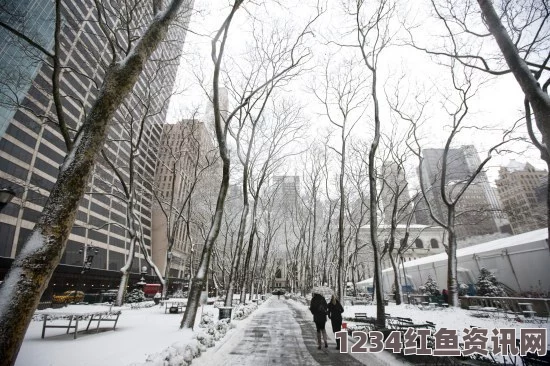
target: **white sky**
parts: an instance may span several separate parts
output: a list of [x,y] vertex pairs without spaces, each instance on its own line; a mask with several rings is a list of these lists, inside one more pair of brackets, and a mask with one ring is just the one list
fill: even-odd
[[[204,0],[197,0],[194,7],[197,12],[192,18],[184,49],[184,57],[181,64],[177,81],[179,88],[184,90],[181,94],[174,96],[171,101],[168,119],[171,122],[188,117],[196,110],[201,115],[205,113],[207,99],[194,74],[200,73],[207,82],[211,81],[210,39],[207,35],[212,35],[228,13],[227,2],[215,2]],[[443,126],[448,124],[449,119],[439,104],[441,97],[435,87],[445,92],[450,84],[442,68],[421,52],[405,46],[390,47],[381,57],[378,93],[383,100],[385,89],[391,94],[397,78],[403,74],[407,76],[400,93],[408,87],[413,94],[416,84],[428,90],[423,97],[430,100],[429,117],[424,130],[424,148],[442,148],[446,135]],[[322,75],[324,60],[337,48],[326,46],[326,39],[343,43],[341,33],[346,31],[346,24],[350,24],[349,18],[343,18],[338,4],[330,2],[331,8],[318,20],[313,29],[314,36],[308,41],[313,51],[313,58],[309,66],[314,68],[287,87],[287,92],[303,104],[305,117],[310,123],[308,135],[312,140],[331,128],[321,113],[323,106],[316,101],[310,89]],[[523,114],[523,99],[521,91],[514,78],[510,75],[491,79],[485,74],[478,74],[487,81],[471,101],[467,125],[509,126]],[[274,10],[263,5],[259,11],[266,21],[275,21],[279,16],[300,27],[312,13],[311,0],[293,2],[293,9],[278,7]],[[230,31],[227,55],[237,59],[242,56],[244,46],[250,39],[250,14],[240,9]],[[399,9],[400,20],[406,13],[410,23],[423,25],[416,30],[419,42],[432,43],[436,25],[429,16],[429,10],[415,2],[413,8]],[[488,178],[492,181],[498,176],[498,166],[507,164],[510,159],[529,162],[538,168],[546,169],[535,148],[522,144],[516,144],[514,149],[522,153],[495,157],[489,164]],[[500,136],[494,132],[469,130],[457,135],[455,145],[474,144],[483,159],[487,150]],[[369,139],[372,122],[366,118],[354,128],[354,135]],[[390,121],[387,103],[381,100],[383,125],[389,125]],[[351,51],[338,49],[337,56],[332,56],[333,63],[339,63],[338,58]],[[412,162],[410,175],[414,175],[416,162]],[[366,116],[372,115],[372,107],[367,107]],[[526,135],[525,126],[519,130]],[[258,7],[253,12],[258,15]],[[207,91],[212,87],[206,86]]]

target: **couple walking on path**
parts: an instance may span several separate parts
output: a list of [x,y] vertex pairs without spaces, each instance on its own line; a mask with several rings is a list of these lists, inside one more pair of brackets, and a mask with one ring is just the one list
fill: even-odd
[[[320,294],[314,293],[311,301],[310,310],[314,317],[314,321],[316,325],[317,333],[318,349],[322,349],[321,336],[322,336],[324,343],[326,349],[328,347],[327,338],[327,334],[325,328],[325,324],[328,316],[331,320],[333,332],[337,332],[341,330],[342,322],[342,314],[344,310],[342,306],[334,294],[332,296],[331,301],[327,304],[325,298]],[[336,349],[339,349],[339,338],[336,341]]]

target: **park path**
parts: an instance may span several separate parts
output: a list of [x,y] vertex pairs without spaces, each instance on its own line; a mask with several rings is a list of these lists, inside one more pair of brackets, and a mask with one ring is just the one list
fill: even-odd
[[[384,365],[388,363],[378,361],[375,357],[368,355],[366,359],[362,356],[360,361],[348,354],[341,354],[335,348],[334,338],[329,336],[329,348],[317,349],[316,334],[311,314],[301,305],[293,301],[271,297],[268,301],[252,314],[250,319],[245,320],[237,329],[226,336],[220,345],[193,361],[193,365],[201,366],[212,365],[290,365],[342,365],[357,366],[367,364],[371,366]],[[327,333],[331,334],[330,322],[327,322]]]

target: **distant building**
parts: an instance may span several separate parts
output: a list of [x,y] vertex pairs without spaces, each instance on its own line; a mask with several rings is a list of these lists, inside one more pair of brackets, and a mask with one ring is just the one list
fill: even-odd
[[[382,170],[383,180],[380,185],[381,187],[381,198],[383,206],[383,221],[385,225],[390,225],[395,202],[397,199],[397,216],[396,214],[397,223],[404,223],[412,213],[412,203],[404,170],[395,163],[396,162],[388,161],[383,164]],[[411,221],[414,225],[415,221],[414,217],[413,217]]]
[[[428,256],[445,252],[443,244],[444,236],[444,229],[440,227],[432,227],[424,225],[414,224],[409,226],[409,234],[408,243],[404,244],[406,249],[402,253],[401,258],[397,259],[399,266],[402,266],[401,259],[405,262]],[[362,280],[373,276],[374,264],[372,257],[372,247],[370,243],[370,226],[367,225],[360,228],[360,240],[364,248],[359,252],[358,259],[359,266],[357,280]],[[394,258],[398,249],[403,242],[406,231],[406,225],[398,225],[395,234],[395,245],[393,253]],[[381,250],[388,240],[390,227],[387,225],[380,225],[378,232],[379,243]],[[386,254],[382,259],[381,263],[382,269],[391,267],[391,263],[389,258]]]
[[[498,199],[493,188],[489,184],[486,174],[482,171],[476,177],[464,193],[457,205],[457,213],[461,213],[456,220],[456,232],[459,239],[475,236],[491,234],[500,232],[505,223]],[[478,168],[480,161],[475,147],[470,145],[454,149],[449,149],[447,158],[446,183],[446,194],[454,199],[456,195],[464,186],[469,178]],[[423,173],[424,182],[430,203],[435,215],[442,220],[446,220],[447,210],[441,198],[440,185],[442,177],[443,157],[444,149],[424,149],[422,153],[424,158]],[[416,213],[417,223],[427,225],[435,224],[431,219],[426,204],[422,203]]]
[[[285,226],[289,227],[291,219],[291,215],[296,213],[296,211],[299,207],[300,193],[300,180],[299,176],[283,175],[272,177],[270,189],[274,196],[274,202],[271,208],[271,219],[277,221],[282,221]],[[271,251],[274,253],[274,259],[276,264],[274,276],[272,284],[272,289],[280,289],[287,290],[292,288],[291,280],[292,272],[296,272],[296,268],[291,268],[286,253],[285,239],[281,234],[274,238]]]
[[299,197],[300,187],[300,180],[299,176],[281,175],[283,176],[273,176],[272,183],[272,189],[276,190],[275,197],[275,204],[278,208],[282,208],[284,212],[288,212],[294,210],[297,206],[298,201]]
[[547,218],[546,195],[548,182],[546,170],[538,170],[528,163],[521,163],[513,160],[505,167],[501,167],[499,171],[499,177],[496,181],[498,191],[502,204],[504,210],[507,214],[514,234],[518,234],[542,228],[547,227]]
[[[161,209],[157,199],[153,207],[153,231],[152,235],[153,247],[153,258],[163,273],[166,265],[166,255],[168,247],[166,212],[173,221],[169,227],[175,227],[174,243],[171,251],[170,290],[175,290],[183,283],[181,279],[188,278],[190,261],[194,261],[194,268],[197,268],[204,241],[196,227],[197,220],[204,215],[198,215],[196,211],[204,202],[198,199],[201,195],[213,196],[213,192],[208,192],[218,177],[216,175],[219,164],[213,163],[215,148],[212,137],[204,123],[196,120],[183,120],[175,124],[165,124],[163,129],[154,184],[155,194],[163,204]],[[186,225],[184,220],[187,216],[186,208],[188,203],[193,204],[194,224]]]

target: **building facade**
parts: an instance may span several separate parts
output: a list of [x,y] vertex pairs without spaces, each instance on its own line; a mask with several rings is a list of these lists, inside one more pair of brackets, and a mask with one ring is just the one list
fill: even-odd
[[[398,225],[395,232],[395,248],[393,253],[394,258],[400,245],[405,245],[405,249],[397,260],[400,266],[405,262],[428,256],[445,252],[445,247],[443,246],[445,233],[443,228],[439,227],[433,227],[417,224],[411,224],[408,229],[409,235],[407,243],[403,243],[404,238],[407,231],[407,225]],[[374,276],[374,262],[372,259],[372,247],[370,243],[370,226],[367,225],[360,228],[359,232],[361,243],[365,244],[364,248],[358,254],[359,272],[358,280],[368,279]],[[386,225],[380,225],[378,232],[378,236],[380,243],[380,247],[383,248],[388,239],[390,232],[390,226]],[[382,269],[391,268],[391,262],[387,254],[381,260]]]
[[[67,153],[67,149],[57,122],[57,114],[52,95],[52,71],[49,65],[23,42],[2,28],[0,34],[2,70],[18,77],[7,78],[3,74],[0,90],[0,187],[12,187],[17,196],[0,212],[0,256],[8,263],[19,251],[38,219]],[[169,30],[168,42],[163,43],[146,64],[133,90],[117,111],[110,125],[104,151],[121,172],[121,177],[128,183],[129,176],[133,175],[133,188],[135,192],[135,211],[147,250],[151,250],[152,193],[157,154],[168,103],[178,66],[186,31],[180,25]],[[88,193],[82,198],[75,223],[59,266],[51,282],[68,289],[81,279],[70,276],[57,282],[55,278],[69,266],[83,267],[85,260],[83,254],[90,245],[97,249],[91,267],[97,275],[97,284],[102,275],[106,278],[117,277],[128,256],[129,240],[126,228],[127,202],[121,194],[122,186],[119,179],[104,160],[99,159],[88,182]],[[63,67],[60,77],[60,97],[65,121],[73,137],[96,99],[107,67],[112,57],[111,50],[97,20],[97,10],[93,0],[77,1],[62,1],[62,20],[60,61]],[[53,45],[54,2],[35,0],[23,2],[8,0],[1,19],[23,32],[50,51]],[[135,41],[152,17],[152,3],[136,2],[134,10],[141,16],[133,18],[131,25],[131,38]],[[132,263],[132,272],[139,273],[145,262],[141,252]],[[128,40],[120,33],[118,37],[119,57],[123,56],[123,48],[131,49]],[[192,4],[191,0],[185,8],[180,21],[187,24]],[[141,129],[140,145],[135,144],[136,132]],[[133,159],[134,170],[129,172],[129,158]]]
[[528,163],[521,163],[513,160],[505,167],[501,167],[499,171],[499,176],[496,182],[498,191],[502,204],[504,210],[508,216],[513,233],[518,234],[542,228],[547,227],[546,195],[540,193],[547,191],[547,187],[548,183],[546,170],[538,170]]
[[[197,120],[183,120],[175,124],[164,125],[160,146],[159,157],[155,177],[154,191],[155,201],[153,208],[153,260],[160,265],[161,271],[165,273],[168,254],[171,258],[170,279],[169,291],[183,287],[184,280],[193,275],[189,270],[197,267],[204,242],[203,233],[210,222],[211,212],[205,212],[212,207],[216,194],[219,164],[213,140],[205,123]],[[169,235],[173,242],[172,249],[168,251]]]
[[[456,231],[458,239],[463,239],[468,237],[492,234],[505,230],[506,220],[494,190],[490,185],[485,172],[481,171],[467,188],[457,205]],[[480,164],[479,156],[474,146],[469,145],[454,149],[449,149],[447,157],[446,180],[446,196],[454,200],[469,178],[476,170]],[[440,196],[440,186],[442,178],[443,157],[444,149],[424,149],[422,152],[424,160],[423,167],[423,174],[424,184],[430,204],[435,216],[446,222],[447,210]],[[418,224],[433,225],[434,223],[429,214],[428,208],[423,201],[416,212],[416,220]]]

